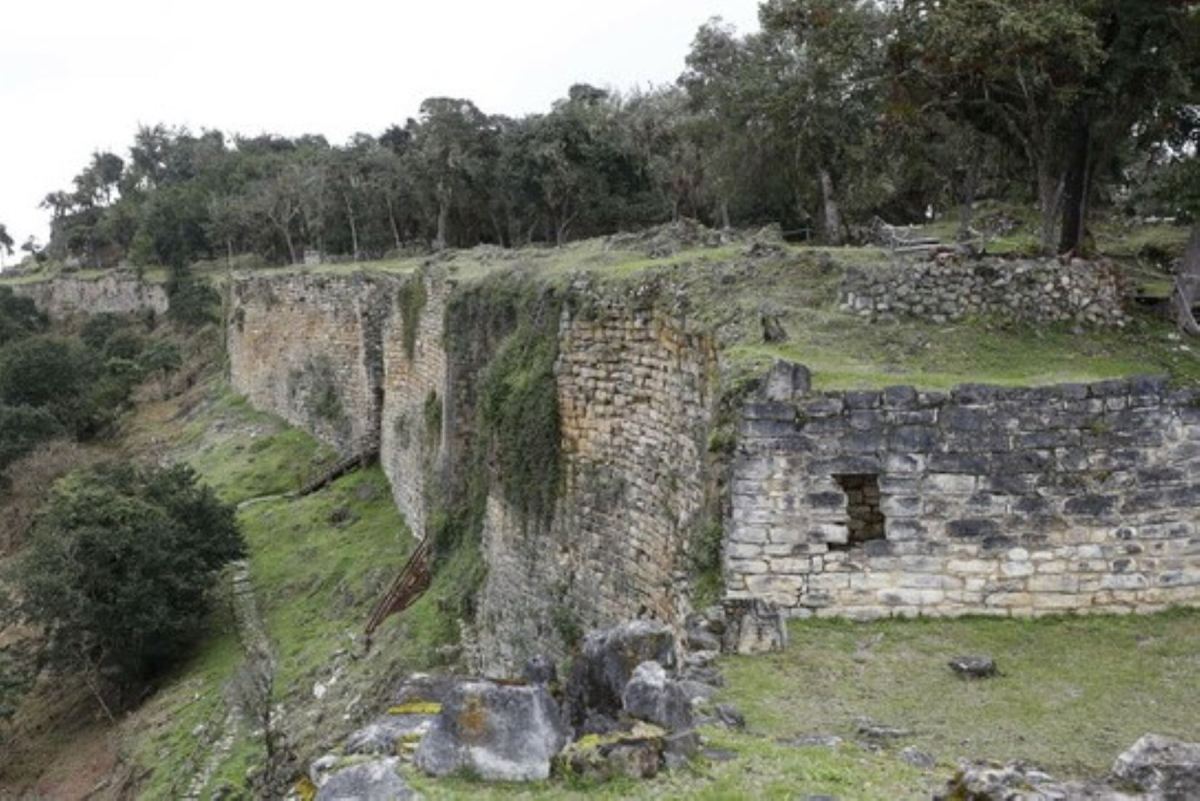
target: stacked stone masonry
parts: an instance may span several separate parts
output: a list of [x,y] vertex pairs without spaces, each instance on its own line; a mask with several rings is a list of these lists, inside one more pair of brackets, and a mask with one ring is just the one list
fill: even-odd
[[383,370],[380,335],[396,278],[292,274],[281,277],[257,275],[239,277],[233,284],[232,312],[227,330],[231,385],[257,408],[273,412],[297,427],[303,428],[345,456],[369,453],[380,447],[380,388]]
[[15,294],[31,298],[39,310],[53,319],[65,319],[77,316],[103,313],[130,314],[150,311],[160,316],[168,311],[169,303],[165,286],[140,280],[134,273],[108,272],[97,278],[60,277],[47,281],[10,285]]
[[489,574],[481,599],[480,635],[483,648],[500,670],[518,668],[532,643],[549,644],[553,653],[563,653],[565,634],[625,619],[647,616],[674,623],[686,615],[686,549],[705,512],[706,447],[713,414],[716,354],[711,340],[669,314],[613,298],[594,298],[587,305],[588,314],[563,313],[556,369],[566,482],[550,527],[523,525],[498,496],[490,497],[484,531],[484,552]]
[[[475,632],[477,669],[503,674],[518,668],[528,656],[540,652],[563,655],[570,632],[644,615],[678,623],[686,613],[687,547],[706,507],[706,451],[715,398],[716,354],[711,338],[691,330],[677,315],[622,296],[583,289],[588,302],[567,304],[560,322],[556,379],[561,420],[564,483],[549,523],[527,520],[507,503],[499,486],[492,486],[486,501],[482,541],[487,577],[479,596]],[[231,384],[257,407],[273,412],[350,455],[376,443],[398,507],[418,536],[426,531],[430,493],[458,493],[475,421],[475,386],[497,343],[481,344],[453,357],[444,345],[447,325],[469,330],[471,321],[448,319],[447,309],[455,287],[445,276],[336,276],[286,274],[245,276],[235,282],[228,326]],[[406,322],[401,294],[408,281],[422,281],[419,320]],[[325,405],[342,409],[341,428],[316,412]],[[328,386],[335,386],[337,403],[320,403]]]
[[[1200,393],[1169,388],[1161,379],[1143,378],[1032,389],[962,386],[947,394],[896,387],[879,392],[799,393],[795,399],[747,403],[743,411],[723,560],[728,599],[768,601],[795,616],[955,615],[969,613],[1022,616],[1070,611],[1124,612],[1200,602]],[[854,543],[850,535],[850,499],[838,476],[877,476],[885,537]]]
[[842,309],[873,318],[907,317],[942,322],[980,315],[1027,322],[1046,323],[1058,322],[1099,326],[1122,326],[1125,321],[1119,272],[1102,265],[1075,259],[1064,264],[1057,260],[998,259],[970,260],[951,258],[916,262],[900,261],[851,270],[844,278],[841,289]]

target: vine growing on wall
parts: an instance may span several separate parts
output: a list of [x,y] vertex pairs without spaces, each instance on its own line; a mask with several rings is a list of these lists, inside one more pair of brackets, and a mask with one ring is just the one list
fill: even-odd
[[401,313],[402,343],[406,354],[410,362],[414,358],[417,337],[422,313],[428,300],[427,294],[422,276],[418,274],[412,277],[401,286],[397,294],[397,302]]

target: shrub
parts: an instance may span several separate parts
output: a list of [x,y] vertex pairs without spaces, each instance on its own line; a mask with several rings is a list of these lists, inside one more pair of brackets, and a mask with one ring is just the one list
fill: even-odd
[[199,327],[208,323],[216,322],[218,317],[217,310],[221,297],[208,283],[196,278],[187,268],[175,268],[171,272],[167,285],[169,304],[168,314],[175,320],[186,327]]
[[93,428],[93,409],[87,392],[98,376],[99,366],[96,359],[80,341],[48,336],[34,336],[8,345],[0,359],[0,403],[16,406],[47,407],[62,424],[78,435],[89,433]]
[[0,471],[5,470],[13,462],[28,454],[38,445],[64,433],[63,427],[55,416],[45,408],[0,405]]
[[210,607],[210,590],[220,567],[244,554],[244,543],[236,523],[234,507],[218,500],[210,488],[198,484],[195,473],[186,466],[162,468],[109,463],[78,471],[59,481],[39,512],[25,553],[19,561],[15,577],[23,618],[42,627],[47,634],[46,657],[56,668],[86,671],[92,678],[103,676],[120,689],[153,675],[179,658],[200,631]]
[[16,295],[10,287],[0,287],[0,346],[45,330],[49,323],[45,315],[39,312],[31,299]]

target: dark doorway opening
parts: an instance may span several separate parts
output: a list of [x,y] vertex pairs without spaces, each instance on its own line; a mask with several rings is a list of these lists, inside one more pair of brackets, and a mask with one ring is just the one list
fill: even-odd
[[874,474],[850,474],[832,476],[847,496],[847,524],[849,533],[847,547],[851,547],[873,540],[881,540],[885,538],[885,518],[881,510],[881,495],[878,476]]

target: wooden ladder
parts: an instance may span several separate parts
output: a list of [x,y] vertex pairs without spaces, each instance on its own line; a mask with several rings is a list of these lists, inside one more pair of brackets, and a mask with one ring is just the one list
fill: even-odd
[[385,619],[393,614],[401,612],[415,602],[429,585],[431,580],[429,543],[427,539],[420,542],[387,592],[375,607],[370,617],[365,630],[366,640],[369,646],[374,632]]

